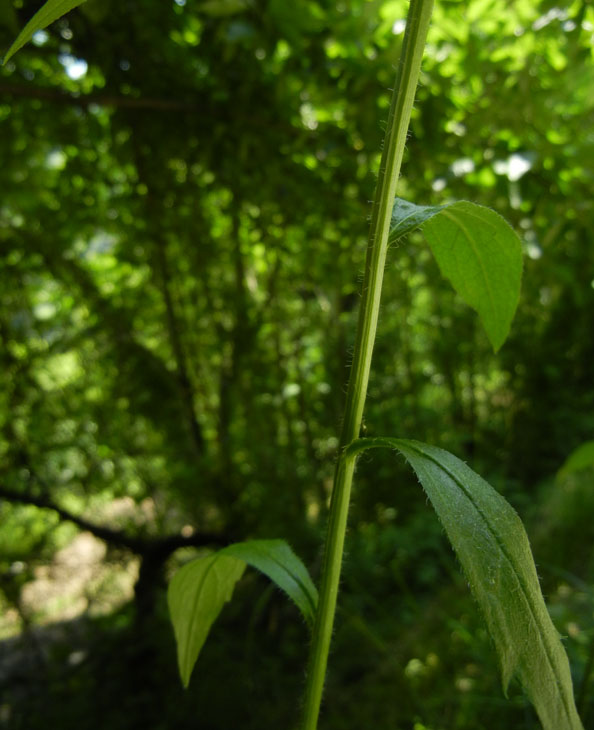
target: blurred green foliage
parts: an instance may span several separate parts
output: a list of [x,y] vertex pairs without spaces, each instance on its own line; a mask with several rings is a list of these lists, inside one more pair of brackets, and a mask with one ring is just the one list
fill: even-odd
[[[404,0],[278,1],[91,0],[35,38],[0,71],[0,370],[0,585],[4,610],[25,633],[2,643],[0,727],[21,728],[244,728],[290,727],[296,716],[308,638],[297,612],[255,575],[244,578],[206,646],[188,693],[178,687],[173,640],[164,609],[162,580],[182,553],[163,547],[167,537],[211,536],[200,544],[285,536],[316,575],[354,328],[369,209],[388,99],[403,33]],[[396,244],[390,254],[366,420],[367,434],[412,436],[453,451],[496,486],[526,519],[546,596],[571,658],[585,727],[594,716],[593,470],[552,479],[568,455],[594,434],[594,249],[591,232],[594,227],[594,8],[587,2],[440,1],[431,31],[398,195],[427,206],[464,198],[492,207],[509,220],[525,241],[523,292],[510,339],[496,356],[470,313],[442,279],[420,236]],[[341,603],[323,718],[328,729],[363,727],[450,730],[538,727],[534,716],[519,692],[507,703],[500,692],[495,655],[443,536],[413,476],[389,454],[373,453],[359,461]],[[105,561],[116,568],[141,558],[135,601],[52,636],[40,630],[23,592],[77,532],[68,516],[79,518],[78,529],[107,528]],[[6,49],[40,3],[12,0],[0,12],[0,47]]]

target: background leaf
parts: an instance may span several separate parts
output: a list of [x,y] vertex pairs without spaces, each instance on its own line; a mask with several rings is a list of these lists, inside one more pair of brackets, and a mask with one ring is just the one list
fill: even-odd
[[85,2],[87,0],[48,0],[33,17],[27,24],[15,40],[4,57],[3,64],[31,39],[36,32],[45,28],[71,10]]
[[318,598],[317,590],[311,579],[305,566],[284,540],[255,540],[231,545],[221,550],[219,554],[232,556],[244,561],[267,576],[293,600],[310,626],[314,621]]
[[418,206],[397,198],[393,207],[391,241],[421,226],[442,273],[466,303],[478,312],[489,339],[495,351],[499,349],[507,337],[519,300],[522,269],[522,249],[520,239],[506,221],[491,209],[465,201],[461,201],[442,206]]
[[587,468],[594,466],[594,440],[583,443],[570,454],[559,471],[559,475],[565,475]]
[[386,438],[356,440],[346,452],[353,455],[367,448],[386,446],[398,449],[412,466],[440,519],[463,567],[473,593],[482,610],[500,658],[504,692],[513,674],[518,676],[537,712],[545,730],[577,730],[583,728],[575,707],[569,663],[566,654],[544,603],[529,543],[520,518],[504,498],[463,462],[448,452],[416,441]]
[[211,627],[226,602],[230,600],[235,585],[245,570],[245,562],[236,558],[215,553],[204,558],[197,559],[182,567],[174,576],[169,585],[168,592],[168,605],[176,639],[179,671],[184,687],[188,686],[192,670]]

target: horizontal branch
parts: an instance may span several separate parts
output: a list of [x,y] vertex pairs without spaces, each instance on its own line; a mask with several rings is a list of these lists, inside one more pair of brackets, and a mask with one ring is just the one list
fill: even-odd
[[0,83],[0,96],[5,95],[22,98],[49,101],[64,104],[85,107],[93,105],[157,111],[161,112],[176,111],[195,111],[199,108],[198,104],[171,99],[105,95],[99,94],[75,94],[53,88],[36,86],[25,84]]
[[44,495],[37,495],[22,493],[0,486],[0,498],[13,503],[29,505],[53,511],[63,520],[71,522],[82,530],[87,531],[110,545],[126,549],[142,557],[147,555],[165,557],[182,547],[200,547],[210,545],[224,546],[232,541],[223,535],[209,533],[197,532],[187,536],[176,534],[161,537],[147,538],[131,536],[122,531],[96,524],[63,508]]

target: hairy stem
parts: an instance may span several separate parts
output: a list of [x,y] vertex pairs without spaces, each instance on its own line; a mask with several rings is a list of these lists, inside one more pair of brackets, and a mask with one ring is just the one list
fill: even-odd
[[434,0],[411,0],[401,58],[392,99],[374,202],[367,249],[361,306],[359,315],[353,362],[349,381],[338,460],[336,465],[318,608],[311,647],[306,687],[303,730],[316,730],[323,688],[335,611],[355,459],[345,457],[344,448],[359,435],[365,402],[378,318],[391,215],[422,58]]

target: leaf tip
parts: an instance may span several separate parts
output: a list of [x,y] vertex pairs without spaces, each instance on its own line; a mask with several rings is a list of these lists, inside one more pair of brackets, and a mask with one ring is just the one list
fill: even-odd
[[497,354],[500,350],[504,343],[507,338],[507,334],[502,338],[493,338],[488,335],[491,346],[494,354]]

